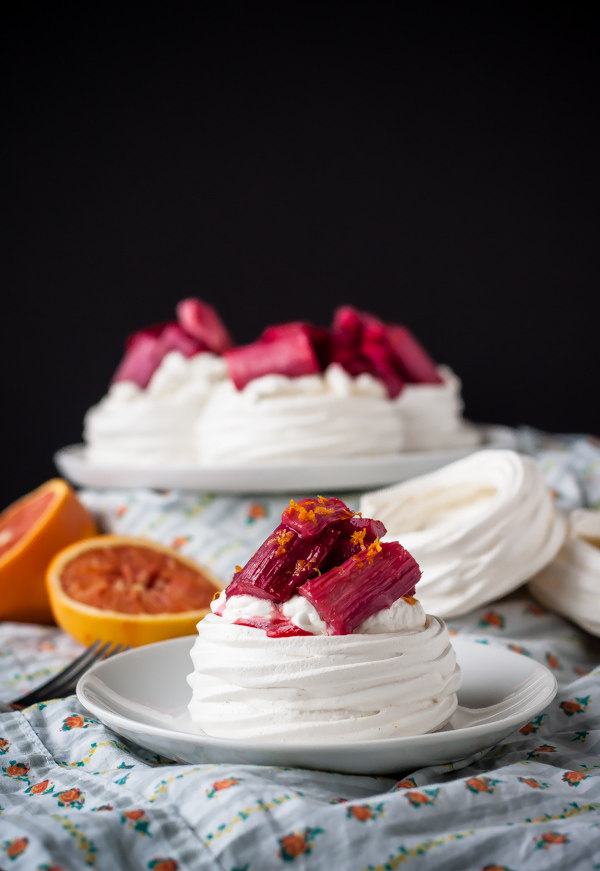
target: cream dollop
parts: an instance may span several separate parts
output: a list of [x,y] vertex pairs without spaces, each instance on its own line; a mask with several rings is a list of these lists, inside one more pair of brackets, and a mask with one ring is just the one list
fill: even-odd
[[392,487],[366,494],[361,498],[360,509],[365,516],[377,517],[387,526],[386,540],[398,540],[414,556],[422,571],[418,595],[427,610],[445,617],[460,615],[496,599],[509,592],[533,576],[555,556],[564,541],[566,530],[565,520],[555,508],[538,466],[534,460],[510,450],[482,450],[434,472]]
[[225,378],[225,363],[221,358],[209,353],[202,353],[188,359],[176,351],[166,355],[145,390],[130,382],[118,382],[111,386],[107,395],[86,413],[84,424],[84,439],[87,445],[87,456],[91,461],[105,464],[113,462],[140,465],[189,463],[197,461],[194,433],[194,426],[214,385]]
[[[370,617],[357,627],[355,634],[377,634],[419,629],[425,625],[427,616],[420,602],[415,599],[409,600],[400,598],[387,608],[383,609]],[[247,595],[235,595],[228,598],[225,589],[211,604],[211,610],[226,622],[233,623],[240,619],[255,618],[273,619],[277,612],[270,600]],[[314,606],[303,596],[295,595],[281,605],[281,613],[300,629],[315,635],[327,635],[327,624],[322,620]]]
[[368,374],[351,377],[338,364],[331,364],[324,374],[290,378],[279,375],[268,375],[251,382],[239,392],[229,380],[220,384],[211,395],[196,429],[198,452],[205,465],[222,465],[298,462],[330,458],[393,454],[401,450],[403,444],[401,423],[395,404],[389,400],[384,386]]
[[407,384],[395,401],[403,426],[405,451],[421,451],[473,447],[480,443],[481,437],[479,430],[462,419],[463,404],[461,396],[461,382],[449,367],[440,366],[438,370],[443,380],[442,384]]
[[198,635],[191,653],[194,670],[187,679],[193,693],[189,708],[191,718],[207,735],[265,742],[351,742],[420,734],[437,730],[450,719],[457,705],[456,692],[460,685],[460,672],[445,624],[439,619],[428,615],[422,627],[398,632],[336,636],[319,635],[270,638],[261,630],[230,623],[211,613],[198,624]]
[[592,634],[600,637],[600,511],[580,510],[572,511],[569,517],[569,533],[564,545],[553,561],[549,564],[529,582],[528,589],[543,604],[569,618]]

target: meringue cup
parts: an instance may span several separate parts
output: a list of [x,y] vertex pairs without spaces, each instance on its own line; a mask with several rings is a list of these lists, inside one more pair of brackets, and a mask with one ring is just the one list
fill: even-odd
[[501,597],[531,578],[552,560],[562,545],[566,534],[566,520],[555,508],[539,467],[534,460],[510,450],[482,450],[441,469],[389,488],[366,494],[360,500],[360,510],[367,516],[377,516],[389,530],[383,540],[399,540],[418,562],[422,572],[418,595],[427,610],[444,617],[459,616]]
[[403,448],[402,425],[394,403],[389,400],[385,386],[367,373],[352,378],[339,364],[331,364],[323,374],[291,378],[280,375],[269,375],[253,380],[239,392],[230,380],[216,386],[210,397],[196,428],[197,451],[204,465],[244,465],[266,463],[302,462],[320,459],[392,454],[399,452]]
[[569,618],[593,635],[600,636],[600,511],[578,509],[569,514],[569,533],[564,545],[553,561],[549,564],[529,582],[528,589],[540,603]]
[[[444,621],[425,614],[420,605],[398,600],[395,616],[380,612],[364,622],[357,632],[347,635],[323,635],[320,618],[307,616],[312,606],[308,602],[292,604],[297,595],[285,603],[311,635],[271,638],[262,630],[230,622],[240,616],[266,616],[272,604],[251,596],[231,596],[222,615],[208,614],[198,625],[198,635],[191,653],[194,671],[186,678],[193,692],[189,708],[191,718],[209,736],[268,742],[352,742],[428,733],[443,728],[454,712],[462,678]],[[411,628],[393,629],[397,625]]]
[[406,384],[395,401],[403,426],[405,451],[424,451],[444,448],[448,449],[477,446],[481,440],[481,435],[477,428],[462,418],[463,404],[461,396],[461,382],[449,367],[441,366],[437,369],[444,382],[440,384]]
[[200,353],[188,359],[175,350],[165,356],[146,389],[125,381],[113,384],[104,398],[87,412],[84,423],[84,439],[87,445],[86,454],[89,460],[103,464],[114,462],[143,466],[192,462],[197,460],[193,433],[194,427],[209,394],[215,384],[225,378],[226,370],[223,359],[210,353]]

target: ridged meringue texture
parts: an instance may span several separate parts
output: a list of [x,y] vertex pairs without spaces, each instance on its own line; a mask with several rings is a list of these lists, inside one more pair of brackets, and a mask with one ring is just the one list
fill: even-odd
[[474,447],[480,443],[481,437],[479,430],[462,419],[463,402],[461,395],[461,383],[457,376],[447,367],[441,366],[437,369],[442,379],[441,384],[406,384],[395,402],[396,406],[401,418],[404,435],[404,451],[420,451]]
[[600,511],[583,510],[579,509],[569,515],[569,533],[564,545],[553,561],[549,564],[529,582],[528,589],[540,603],[569,618],[592,634],[600,637]]
[[433,732],[442,727],[451,717],[457,705],[456,692],[460,685],[460,672],[445,624],[440,619],[423,614],[423,626],[404,631],[331,636],[323,635],[267,638],[264,631],[227,622],[221,617],[210,613],[198,625],[198,635],[191,654],[194,670],[187,679],[193,693],[189,708],[191,719],[210,736],[266,742],[346,743]]
[[401,422],[394,403],[388,399],[385,386],[367,373],[352,378],[338,364],[331,364],[323,375],[310,375],[293,378],[281,375],[267,375],[252,381],[239,392],[230,380],[216,386],[196,427],[197,452],[204,466],[241,465],[279,462],[299,462],[320,459],[392,454],[399,452],[403,445]]
[[175,351],[165,356],[146,389],[142,389],[132,382],[122,381],[115,383],[104,398],[87,412],[84,423],[84,438],[87,445],[86,454],[91,461],[103,464],[115,462],[139,466],[196,462],[193,428],[214,384],[226,377],[223,359],[210,353],[200,353],[188,359]]
[[414,556],[422,571],[417,593],[426,610],[444,617],[458,616],[499,598],[531,578],[553,559],[563,543],[566,533],[566,519],[556,510],[539,468],[534,460],[510,450],[482,450],[441,469],[395,486],[366,494],[361,499],[360,508],[364,515],[377,517],[387,526],[386,540],[398,540]]

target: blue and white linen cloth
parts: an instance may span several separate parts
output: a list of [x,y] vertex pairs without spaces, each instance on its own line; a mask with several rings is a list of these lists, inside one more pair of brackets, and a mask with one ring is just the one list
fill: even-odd
[[[74,697],[37,705],[20,712],[0,714],[0,868],[21,871],[61,871],[139,869],[151,871],[265,871],[287,869],[389,871],[397,868],[504,871],[600,868],[600,641],[540,606],[523,590],[448,624],[451,632],[480,643],[507,647],[547,665],[557,677],[560,692],[549,708],[500,745],[457,766],[440,766],[399,773],[397,779],[234,764],[181,765],[169,762],[117,737],[85,711]],[[208,565],[222,580],[229,580],[236,564],[243,564],[271,530],[288,498],[223,497],[140,491],[88,491],[81,495],[97,514],[105,531],[146,536],[173,546]],[[586,436],[547,436],[528,429],[517,432],[519,448],[536,456],[559,505],[567,511],[575,507],[600,508],[600,443]],[[56,628],[0,623],[0,697],[10,700],[44,680],[77,654],[79,646]],[[345,498],[355,507],[360,494]]]

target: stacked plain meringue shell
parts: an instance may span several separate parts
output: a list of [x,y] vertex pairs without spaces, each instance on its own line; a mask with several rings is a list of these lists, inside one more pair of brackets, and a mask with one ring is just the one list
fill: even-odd
[[387,526],[386,540],[399,540],[417,561],[422,571],[418,594],[427,610],[445,617],[462,615],[510,592],[534,576],[556,556],[566,536],[566,520],[556,510],[539,468],[533,459],[509,450],[482,450],[430,474],[363,496],[360,507],[364,515],[377,517]]
[[600,511],[576,510],[571,513],[569,519],[569,533],[563,546],[553,561],[530,581],[528,588],[538,601],[569,618],[594,635],[600,636]]

